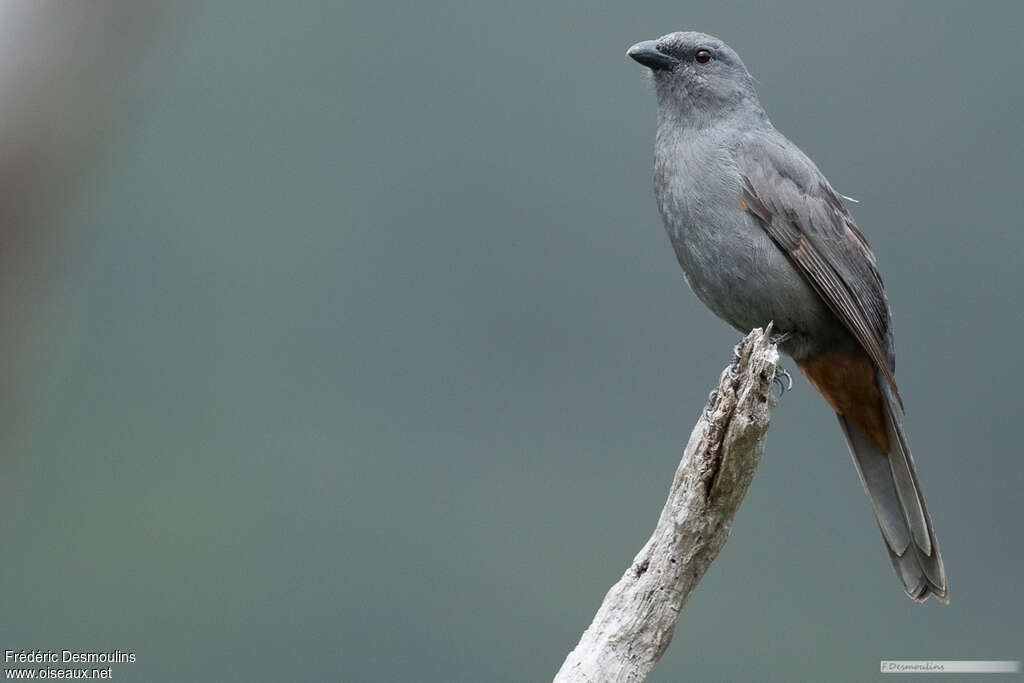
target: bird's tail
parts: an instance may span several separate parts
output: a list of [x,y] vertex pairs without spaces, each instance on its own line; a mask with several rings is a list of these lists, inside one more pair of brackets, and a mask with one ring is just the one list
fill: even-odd
[[948,604],[948,588],[946,575],[932,523],[927,511],[903,428],[900,411],[891,387],[882,376],[877,381],[882,392],[884,412],[890,447],[889,453],[879,452],[867,437],[842,415],[837,415],[852,456],[885,542],[890,559],[909,597],[922,603],[931,595]]

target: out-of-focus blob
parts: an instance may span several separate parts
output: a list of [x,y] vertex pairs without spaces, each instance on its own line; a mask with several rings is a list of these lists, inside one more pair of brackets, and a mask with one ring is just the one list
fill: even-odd
[[[131,109],[137,66],[147,46],[157,39],[169,19],[168,2],[149,0],[0,0],[0,317],[0,386],[5,372],[11,369],[10,344],[18,341],[18,329],[46,289],[54,266],[41,247],[52,246],[58,249],[65,231],[54,231],[58,211],[88,179],[99,151],[116,128],[119,114]],[[0,395],[9,396],[9,389],[0,389]]]

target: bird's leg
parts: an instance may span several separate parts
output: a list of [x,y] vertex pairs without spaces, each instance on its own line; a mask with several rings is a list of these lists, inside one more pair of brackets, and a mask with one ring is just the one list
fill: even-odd
[[[778,365],[773,381],[778,384],[780,391],[780,398],[788,391],[792,389],[793,384],[792,375],[782,367]],[[783,331],[772,335],[769,340],[773,345],[778,346],[784,343],[793,337],[793,332]],[[782,381],[785,377],[785,383]]]
[[[777,367],[773,382],[778,384],[780,391],[780,397],[793,388],[793,379],[789,372],[780,366]],[[741,359],[741,350],[743,339],[733,348],[733,357],[728,370],[730,378],[734,380],[738,377],[735,372]],[[784,343],[793,337],[793,332],[780,332],[771,336],[768,340],[775,346]],[[717,389],[711,392],[704,410],[704,415],[710,419],[710,411],[717,395]]]

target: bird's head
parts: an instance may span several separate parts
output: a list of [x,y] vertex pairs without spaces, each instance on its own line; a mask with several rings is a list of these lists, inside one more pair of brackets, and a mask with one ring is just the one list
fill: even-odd
[[700,32],[674,32],[655,40],[640,42],[630,48],[627,55],[651,70],[661,108],[669,107],[681,114],[702,117],[712,117],[724,111],[739,108],[750,101],[760,109],[752,78],[737,53],[718,38]]

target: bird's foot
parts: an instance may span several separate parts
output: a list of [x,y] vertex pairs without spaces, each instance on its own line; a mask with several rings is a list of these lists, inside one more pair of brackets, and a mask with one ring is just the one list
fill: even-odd
[[706,420],[710,422],[711,418],[712,409],[717,398],[718,394],[718,388],[712,390],[709,394],[707,402],[703,410],[703,415]]
[[780,398],[788,391],[792,389],[793,383],[792,377],[789,372],[780,366],[777,366],[773,382],[778,384],[780,391],[779,396]]
[[777,346],[789,340],[793,335],[791,332],[780,332],[770,336],[769,340],[772,344]]
[[741,350],[743,343],[744,339],[741,339],[740,342],[735,345],[733,349],[733,355],[731,364],[734,365],[738,364],[741,358]]
[[730,379],[735,381],[738,377],[736,371],[741,360],[741,349],[743,345],[743,338],[741,341],[734,346],[732,358],[728,367],[728,372]]

